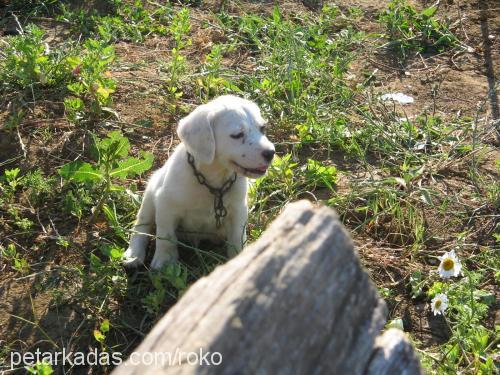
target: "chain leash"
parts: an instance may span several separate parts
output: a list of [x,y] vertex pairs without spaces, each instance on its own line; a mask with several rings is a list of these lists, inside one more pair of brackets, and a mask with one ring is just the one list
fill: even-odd
[[233,185],[237,178],[237,174],[235,173],[227,180],[223,184],[220,188],[216,188],[210,185],[207,181],[204,175],[197,170],[194,161],[194,157],[187,151],[187,161],[191,166],[193,170],[195,176],[200,184],[205,186],[214,197],[214,208],[216,223],[216,227],[220,228],[222,224],[222,219],[227,216],[227,210],[224,206],[223,199],[224,194],[228,192]]

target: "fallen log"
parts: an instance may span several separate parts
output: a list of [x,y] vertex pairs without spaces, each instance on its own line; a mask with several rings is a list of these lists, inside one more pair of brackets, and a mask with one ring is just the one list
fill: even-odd
[[[217,374],[361,374],[399,373],[394,369],[406,369],[406,374],[420,374],[420,367],[412,348],[405,337],[391,331],[377,339],[386,322],[386,306],[360,264],[350,238],[334,211],[326,207],[316,207],[305,200],[289,205],[256,242],[247,247],[240,255],[214,270],[210,275],[197,281],[157,324],[128,360],[113,371],[114,375],[137,374],[186,374],[190,373]],[[209,363],[198,360],[205,354]]]

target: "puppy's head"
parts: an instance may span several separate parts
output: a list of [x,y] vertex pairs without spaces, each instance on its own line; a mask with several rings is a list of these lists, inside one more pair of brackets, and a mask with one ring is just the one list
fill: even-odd
[[275,151],[274,146],[264,134],[265,123],[256,104],[250,101],[230,95],[225,95],[197,108],[190,114],[179,122],[178,134],[189,152],[201,163],[210,164],[216,161],[229,169],[248,177],[255,178],[264,175],[273,158]]

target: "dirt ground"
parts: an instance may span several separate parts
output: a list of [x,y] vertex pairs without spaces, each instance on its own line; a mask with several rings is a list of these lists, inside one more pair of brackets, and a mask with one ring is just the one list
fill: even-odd
[[[500,4],[496,1],[443,0],[440,10],[456,24],[457,36],[469,48],[460,52],[446,52],[438,55],[414,57],[403,67],[395,59],[376,50],[375,43],[368,43],[350,69],[353,81],[363,80],[364,74],[374,74],[375,93],[402,92],[413,97],[416,103],[406,109],[408,117],[413,116],[427,108],[445,118],[456,118],[460,116],[481,117],[482,123],[491,125],[489,143],[497,149],[485,158],[481,166],[500,178],[493,164],[500,156],[493,126],[499,126],[500,114],[495,86],[500,65]],[[176,118],[165,112],[165,102],[159,93],[157,60],[169,58],[169,41],[160,37],[152,37],[142,44],[120,42],[116,45],[117,63],[112,73],[118,84],[113,103],[120,120],[111,121],[110,128],[128,129],[139,121],[150,120],[151,127],[138,127],[127,135],[131,142],[133,155],[144,149],[155,154],[155,168],[162,164],[178,141],[175,134]],[[91,346],[91,342],[78,341],[79,333],[91,329],[77,306],[66,304],[62,309],[54,308],[53,294],[46,292],[47,285],[38,276],[30,277],[14,276],[4,263],[0,276],[0,342],[17,343],[19,349],[50,348],[49,337],[68,348]],[[445,342],[449,334],[444,322],[432,315],[426,302],[405,298],[408,276],[422,264],[414,264],[411,254],[380,239],[358,236],[355,240],[362,262],[376,284],[395,289],[397,302],[390,307],[390,315],[403,317],[404,327],[426,347]],[[83,152],[73,141],[83,134],[68,125],[63,116],[62,102],[39,103],[40,113],[27,118],[18,135],[0,131],[0,162],[23,154],[19,137],[26,150],[27,158],[20,160],[22,168],[39,167],[46,171],[52,171]],[[18,236],[4,226],[9,239],[30,254],[30,261],[38,266],[39,274],[56,266],[60,267],[86,262],[84,253],[87,246],[95,241],[96,229],[73,218],[47,217],[44,213],[33,210],[29,214],[44,227],[44,233],[29,237]],[[355,26],[369,33],[380,32],[381,26],[376,19],[378,13],[386,7],[388,1],[340,0],[334,3],[344,10],[358,6],[363,14]],[[209,49],[210,43],[225,39],[223,32],[216,29],[209,33],[201,29],[201,23],[192,22],[193,45],[188,50],[189,59],[195,65]],[[136,307],[126,303],[118,308],[130,326],[141,328],[123,333],[121,340],[128,343],[123,352],[131,351],[154,322],[143,327]],[[237,3],[227,1],[228,12],[256,11],[271,13],[274,1],[244,1]],[[50,238],[57,234],[69,237],[77,251],[64,253],[52,248]],[[192,10],[194,20],[211,19],[207,11],[216,9],[217,4],[209,1]],[[289,13],[315,12],[301,2],[279,2]],[[439,182],[460,189],[462,177],[459,170],[450,170],[447,181]],[[45,28],[54,32],[54,38],[65,37],[65,25],[45,23]],[[477,228],[494,228],[496,223],[491,219],[474,223]],[[228,58],[226,64],[246,64],[246,55]],[[500,324],[500,316],[496,305],[490,323]],[[442,226],[443,237],[447,237],[447,224],[436,218],[436,226]],[[96,369],[81,369],[81,373],[101,373]],[[436,267],[436,259],[429,258],[427,267]],[[179,104],[191,104],[189,93]],[[430,5],[431,1],[415,1],[418,6]],[[48,143],[45,134],[48,128],[53,136]],[[447,246],[446,238],[434,247]],[[6,119],[6,113],[0,113],[0,124]],[[57,287],[64,293],[66,286],[63,282]],[[491,284],[491,292],[500,293]],[[145,186],[143,180],[138,182],[139,187]],[[56,285],[62,280],[49,280]],[[477,238],[478,246],[485,239]]]

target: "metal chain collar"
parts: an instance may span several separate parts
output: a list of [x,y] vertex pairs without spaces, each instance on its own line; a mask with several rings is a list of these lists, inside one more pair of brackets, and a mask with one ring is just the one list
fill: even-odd
[[223,184],[220,188],[216,188],[207,183],[205,176],[197,170],[194,161],[194,157],[187,151],[187,161],[191,166],[193,170],[195,176],[200,184],[206,186],[209,191],[214,197],[214,208],[216,223],[216,227],[219,228],[222,224],[222,219],[227,216],[227,210],[224,206],[223,201],[223,197],[230,189],[233,185],[237,178],[237,174],[235,173],[227,180]]

